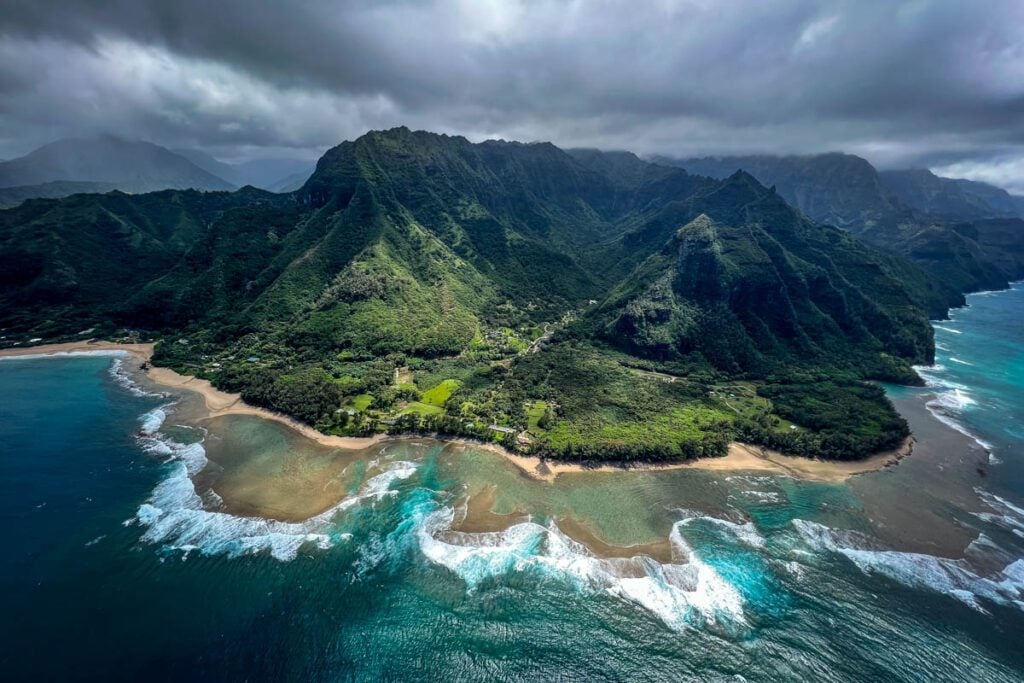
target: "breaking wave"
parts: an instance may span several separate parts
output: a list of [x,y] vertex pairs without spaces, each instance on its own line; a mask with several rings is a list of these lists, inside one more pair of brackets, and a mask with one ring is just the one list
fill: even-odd
[[545,525],[529,521],[516,524],[502,531],[475,533],[451,531],[456,510],[447,507],[427,512],[418,528],[419,547],[426,558],[458,575],[471,592],[487,580],[515,572],[531,572],[565,581],[582,590],[604,592],[635,604],[654,614],[672,629],[711,624],[729,626],[744,625],[743,600],[738,590],[692,550],[679,531],[689,520],[682,520],[674,525],[669,537],[673,561],[662,564],[643,554],[623,559],[596,557],[588,548],[565,535],[553,521]]
[[941,375],[947,369],[941,365],[932,366],[919,366],[915,368],[920,376],[925,380],[927,386],[935,391],[935,396],[925,404],[930,414],[944,424],[973,440],[989,454],[990,463],[995,464],[999,462],[992,454],[993,448],[992,444],[984,440],[959,421],[962,415],[978,404],[965,385],[954,382]]
[[265,553],[280,561],[293,561],[303,547],[326,549],[347,535],[331,533],[331,522],[339,512],[367,500],[378,500],[394,492],[389,489],[395,481],[408,478],[416,471],[415,463],[394,462],[385,471],[367,480],[357,494],[346,498],[333,507],[307,520],[294,523],[262,518],[244,517],[209,509],[211,500],[216,504],[220,499],[214,494],[203,497],[196,490],[193,479],[209,463],[202,442],[182,444],[158,432],[167,416],[166,405],[154,409],[141,416],[142,428],[139,440],[144,449],[152,455],[166,459],[169,470],[137,512],[126,524],[136,523],[146,528],[141,541],[188,553],[194,551],[207,555],[221,554],[232,557]]
[[993,512],[984,512],[974,513],[977,518],[995,525],[1013,534],[1019,538],[1024,539],[1024,509],[1021,508],[998,496],[977,487],[975,490],[981,499]]
[[114,359],[109,369],[110,375],[115,383],[133,395],[139,397],[167,397],[169,394],[162,392],[157,392],[149,391],[145,389],[132,379],[129,373],[125,370],[123,360],[125,356],[125,352],[115,352],[118,354]]
[[987,612],[981,601],[1016,607],[1024,611],[1024,560],[1018,559],[1007,565],[1001,570],[981,576],[967,560],[943,558],[924,554],[875,549],[861,534],[834,530],[812,521],[796,519],[792,523],[804,543],[816,552],[831,552],[845,556],[866,575],[880,575],[914,589],[932,591],[949,596],[981,612]]

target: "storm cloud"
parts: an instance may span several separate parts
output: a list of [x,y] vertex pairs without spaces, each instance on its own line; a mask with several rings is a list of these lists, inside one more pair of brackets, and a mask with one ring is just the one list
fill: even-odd
[[649,154],[805,153],[838,150],[861,154],[883,167],[914,165],[953,168],[1024,190],[1012,171],[1024,167],[1024,4],[1016,0],[875,2],[696,0],[673,2],[459,0],[430,2],[296,2],[109,0],[0,0],[0,157],[11,157],[57,137],[111,132],[174,146],[201,146],[229,159],[284,152],[310,156],[369,129],[402,125],[481,138],[549,140],[561,145],[626,149]]

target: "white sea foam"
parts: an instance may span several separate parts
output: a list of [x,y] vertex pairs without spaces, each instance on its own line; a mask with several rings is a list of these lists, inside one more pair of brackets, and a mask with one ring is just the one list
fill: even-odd
[[379,500],[390,493],[391,484],[414,474],[415,465],[407,462],[395,462],[389,469],[369,479],[357,495],[346,498],[330,509],[303,522],[293,523],[267,519],[242,517],[209,509],[195,488],[192,478],[206,467],[208,462],[202,443],[182,444],[161,436],[156,432],[167,417],[163,408],[157,408],[143,416],[143,432],[147,435],[140,440],[147,452],[170,458],[169,473],[156,487],[146,502],[140,506],[134,521],[147,528],[141,540],[189,553],[194,550],[204,554],[223,554],[229,557],[265,553],[281,561],[292,561],[304,546],[325,549],[330,547],[334,538],[343,539],[345,535],[330,535],[330,524],[336,514],[365,500]]
[[780,494],[780,493],[772,491],[750,490],[741,490],[729,495],[738,495],[745,496],[764,503],[779,503],[784,502]]
[[169,395],[162,392],[154,392],[144,389],[136,382],[132,378],[124,368],[124,364],[123,359],[126,352],[117,352],[118,356],[114,358],[109,370],[112,379],[120,386],[134,395],[141,397],[165,397]]
[[944,392],[926,403],[926,407],[931,415],[944,424],[970,438],[989,454],[991,463],[996,465],[999,461],[991,456],[993,447],[991,443],[984,440],[958,421],[955,417],[967,407],[974,404],[973,398],[965,402],[963,394],[950,396],[950,392]]
[[1012,533],[1020,538],[1024,538],[1024,509],[992,493],[979,488],[974,489],[983,502],[995,512],[991,513],[985,512],[974,513],[975,516],[982,520],[996,525]]
[[958,600],[979,611],[986,611],[979,600],[986,600],[996,603],[1023,607],[1024,585],[1021,563],[1019,559],[1000,571],[981,577],[967,560],[942,558],[924,554],[865,548],[856,543],[860,535],[836,531],[815,522],[797,519],[792,523],[806,544],[818,552],[825,550],[841,554],[850,560],[865,574],[883,576],[915,589],[935,591]]
[[165,405],[153,409],[142,415],[139,419],[141,426],[140,430],[143,435],[150,436],[155,435],[161,427],[166,419],[167,415],[166,409],[169,405]]
[[965,385],[955,382],[941,375],[945,368],[939,364],[931,366],[914,366],[918,373],[926,382],[927,386],[936,390],[935,396],[925,404],[930,414],[944,424],[973,440],[989,454],[989,460],[992,465],[1001,462],[992,455],[993,446],[966,427],[957,419],[978,404]]
[[711,524],[723,530],[732,535],[742,543],[750,547],[757,548],[762,548],[765,544],[765,539],[758,531],[752,522],[738,523],[714,517],[706,516],[688,517],[679,523],[685,526],[695,522],[702,522]]
[[516,524],[501,532],[467,533],[450,531],[456,511],[448,507],[429,511],[419,525],[417,534],[421,551],[430,561],[447,568],[461,578],[470,590],[475,590],[484,580],[514,572],[534,572],[571,583],[581,590],[603,591],[638,605],[656,615],[670,627],[680,629],[689,624],[713,623],[744,624],[742,598],[736,589],[693,552],[680,533],[681,522],[674,525],[670,537],[674,562],[662,564],[646,556],[607,559],[594,556],[586,547],[563,534],[554,523],[543,525],[531,521]]
[[933,325],[934,329],[941,330],[948,332],[959,335],[963,333],[961,331],[956,329],[937,325]]
[[950,357],[949,360],[952,362],[960,364],[966,366],[973,366],[974,364],[954,357]]

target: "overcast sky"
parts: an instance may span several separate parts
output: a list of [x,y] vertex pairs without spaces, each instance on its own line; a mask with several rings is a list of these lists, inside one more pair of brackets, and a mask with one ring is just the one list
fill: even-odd
[[804,153],[841,150],[859,154],[884,167],[919,165],[946,168],[1024,191],[1024,0],[815,1],[811,0],[550,1],[468,0],[366,2],[211,0],[0,0],[0,157],[11,158],[59,137],[110,132],[172,146],[199,146],[229,160],[281,154],[315,157],[328,147],[372,129],[402,125],[482,139],[550,140],[560,145],[628,149],[644,154]]

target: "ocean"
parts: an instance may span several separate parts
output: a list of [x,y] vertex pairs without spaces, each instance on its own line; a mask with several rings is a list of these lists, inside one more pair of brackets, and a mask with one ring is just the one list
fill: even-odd
[[594,472],[560,476],[553,484],[532,480],[500,456],[466,445],[419,438],[385,442],[358,453],[316,445],[278,423],[240,414],[201,421],[193,396],[164,393],[128,371],[126,359],[107,355],[0,360],[0,522],[6,543],[0,567],[3,600],[0,662],[5,680],[636,680],[1012,681],[1024,678],[1024,364],[1024,288],[969,297],[969,307],[936,324],[937,364],[922,370],[929,387],[888,389],[919,438],[913,454],[897,466],[832,485],[781,476],[693,470]]

